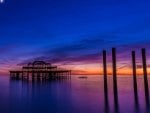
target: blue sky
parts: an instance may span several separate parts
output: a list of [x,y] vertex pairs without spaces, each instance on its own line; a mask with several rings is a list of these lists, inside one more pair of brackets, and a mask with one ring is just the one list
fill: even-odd
[[23,64],[29,61],[36,59],[44,60],[55,63],[69,65],[73,65],[72,68],[77,67],[79,68],[81,64],[86,66],[87,64],[91,64],[92,66],[100,60],[101,54],[101,50],[106,49],[111,49],[111,47],[117,47],[119,52],[118,56],[124,59],[128,60],[123,53],[129,54],[131,49],[140,49],[141,47],[145,47],[149,49],[150,37],[150,1],[142,0],[104,0],[106,1],[98,0],[5,0],[3,4],[0,4],[0,60],[1,72],[5,67],[5,71],[11,68],[15,67],[19,64]]

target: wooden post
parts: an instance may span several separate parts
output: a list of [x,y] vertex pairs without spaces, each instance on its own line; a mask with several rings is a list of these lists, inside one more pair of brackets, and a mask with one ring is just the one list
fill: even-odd
[[146,51],[144,47],[142,50],[142,56],[143,68],[144,80],[145,94],[146,104],[149,105],[149,92],[148,83],[147,74],[147,70],[146,57]]
[[16,76],[17,80],[19,80],[19,73],[17,71]]
[[117,83],[117,79],[116,66],[116,49],[114,48],[112,48],[112,60],[113,74],[113,83],[114,95],[114,99],[116,110],[118,109],[118,92]]
[[29,72],[27,72],[27,80],[29,80]]
[[37,81],[40,81],[41,80],[40,76],[40,72],[37,71],[36,73],[37,79]]
[[71,69],[70,71],[70,80],[71,78]]
[[136,75],[137,77],[136,72],[136,58],[135,51],[132,51],[132,59],[133,73],[133,80],[134,92],[134,96],[136,105],[138,105],[138,94],[137,83],[137,79]]
[[104,81],[104,89],[105,101],[105,105],[108,106],[108,92],[107,79],[107,63],[106,52],[107,51],[103,50],[103,67]]
[[32,70],[32,81],[36,80],[35,79],[35,74]]

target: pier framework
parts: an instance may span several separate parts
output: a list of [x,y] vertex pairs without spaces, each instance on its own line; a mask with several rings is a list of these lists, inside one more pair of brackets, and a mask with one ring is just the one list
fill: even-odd
[[43,61],[34,61],[33,63],[29,63],[25,66],[21,67],[23,68],[19,70],[11,70],[10,73],[10,77],[11,79],[24,80],[33,80],[31,81],[38,80],[55,80],[66,79],[70,79],[71,77],[71,70],[67,70],[59,68],[56,66],[54,66],[49,63],[47,63]]

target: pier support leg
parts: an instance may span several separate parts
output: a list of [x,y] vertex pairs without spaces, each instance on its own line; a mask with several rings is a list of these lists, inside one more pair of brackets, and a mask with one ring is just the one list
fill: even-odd
[[147,74],[147,70],[146,57],[146,51],[143,47],[142,52],[142,58],[143,66],[144,80],[145,94],[146,104],[149,105],[149,92],[148,83]]
[[114,97],[115,109],[117,113],[118,111],[118,92],[117,83],[117,79],[116,66],[116,49],[114,48],[112,48],[112,59],[113,73],[113,85],[114,93]]
[[137,77],[136,70],[136,58],[135,51],[132,51],[132,59],[133,73],[133,79],[134,93],[134,97],[136,106],[138,106],[138,94],[137,83],[137,79],[136,75]]
[[27,80],[29,80],[29,72],[27,72]]
[[103,50],[103,66],[104,80],[104,88],[105,102],[105,106],[108,106],[108,92],[107,79],[107,63],[106,56],[106,52],[107,51]]
[[33,71],[32,73],[32,81],[36,80],[35,79],[35,75]]
[[18,81],[19,79],[19,73],[16,73],[16,77]]

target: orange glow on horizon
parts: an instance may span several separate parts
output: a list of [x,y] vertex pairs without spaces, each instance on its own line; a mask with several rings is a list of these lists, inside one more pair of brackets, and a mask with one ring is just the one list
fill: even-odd
[[[103,67],[97,64],[94,65],[94,66],[90,64],[88,65],[77,66],[76,69],[75,67],[72,73],[74,74],[81,75],[103,75]],[[126,67],[119,69],[118,67],[117,70],[117,74],[120,75],[132,75],[133,71],[132,73],[132,67]],[[141,67],[142,68],[137,68],[137,75],[143,75],[143,68]],[[108,75],[112,75],[112,68],[110,65],[107,69],[107,73]],[[147,68],[147,73],[150,74],[150,67]]]
[[[83,64],[69,65],[61,66],[64,67],[67,69],[68,69],[72,70],[72,74],[75,75],[103,75],[103,66],[97,63],[93,64]],[[17,66],[10,65],[6,66],[1,66],[0,68],[0,72],[1,76],[3,74],[7,75],[6,74],[8,75],[10,70],[17,69],[21,68],[21,66]],[[127,67],[119,68],[119,66],[117,66],[117,74],[120,75],[132,75],[132,67]],[[112,75],[112,67],[110,65],[106,68],[108,68],[107,70],[107,74],[110,75]],[[142,67],[138,68],[137,69],[137,75],[143,75],[143,71]],[[148,67],[147,70],[148,74],[150,74],[150,67]]]

